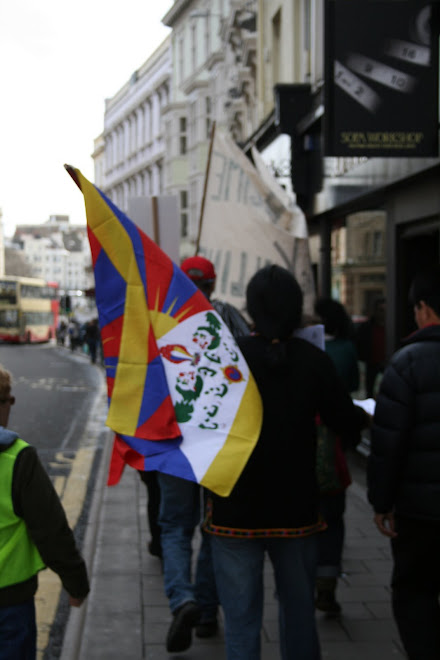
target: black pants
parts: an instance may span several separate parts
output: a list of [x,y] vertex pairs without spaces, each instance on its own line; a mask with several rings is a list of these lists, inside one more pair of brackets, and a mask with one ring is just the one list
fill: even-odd
[[341,569],[342,558],[345,530],[344,518],[346,495],[346,491],[344,490],[338,493],[329,495],[320,495],[319,506],[320,513],[326,522],[328,526],[326,530],[317,535],[318,543],[318,560],[317,577],[338,577]]
[[396,520],[397,537],[391,541],[394,563],[394,569],[392,579],[392,602],[394,615],[403,644],[410,660],[440,660],[440,608],[439,604],[440,588],[440,522],[435,522],[412,519],[398,516]]
[[147,505],[147,515],[152,542],[160,547],[160,528],[158,521],[160,502],[160,489],[156,471],[139,471],[140,478],[146,485],[148,494]]

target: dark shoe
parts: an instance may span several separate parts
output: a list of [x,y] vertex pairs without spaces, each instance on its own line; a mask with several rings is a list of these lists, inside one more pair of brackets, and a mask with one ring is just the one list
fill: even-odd
[[179,652],[187,650],[191,646],[192,638],[192,628],[196,626],[200,618],[200,610],[197,604],[193,601],[189,601],[185,603],[173,613],[173,619],[168,632],[166,642],[166,648],[168,652]]
[[201,622],[196,626],[196,636],[199,638],[208,638],[212,637],[216,635],[218,630],[218,624],[217,619],[211,621]]
[[326,613],[330,616],[339,616],[342,608],[336,600],[335,594],[337,582],[336,578],[320,578],[316,579],[317,593],[315,604],[315,608]]

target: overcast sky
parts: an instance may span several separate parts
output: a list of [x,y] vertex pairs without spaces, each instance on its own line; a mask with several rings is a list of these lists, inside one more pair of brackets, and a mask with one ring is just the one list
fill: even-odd
[[104,100],[117,92],[165,38],[170,30],[161,24],[161,19],[173,4],[172,0],[92,0],[0,0],[0,206],[2,210],[5,236],[12,236],[17,223],[44,223],[52,214],[69,215],[72,223],[85,223],[83,197],[62,166],[66,162],[80,169],[87,178],[94,180],[92,155],[95,138],[103,131]]

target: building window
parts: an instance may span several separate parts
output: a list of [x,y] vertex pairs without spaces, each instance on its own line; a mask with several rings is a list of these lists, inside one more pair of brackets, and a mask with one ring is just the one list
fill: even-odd
[[381,231],[374,231],[373,234],[373,256],[376,257],[381,257],[383,252],[383,235]]
[[133,114],[131,118],[130,127],[131,135],[130,133],[131,143],[131,153],[135,153],[136,151],[137,146],[138,126],[138,118],[136,114]]
[[179,80],[182,81],[184,77],[184,44],[183,37],[180,37],[178,41],[178,64],[179,76]]
[[212,102],[210,97],[206,97],[205,100],[206,125],[206,138],[210,138],[211,134],[212,120]]
[[198,195],[198,191],[197,180],[193,180],[190,185],[190,198],[189,196],[191,218],[198,218],[199,216]]
[[311,35],[311,11],[310,0],[304,0],[304,48],[306,51],[310,51]]
[[370,233],[365,231],[363,239],[364,244],[363,253],[367,259],[370,255]]
[[279,9],[273,17],[272,20],[272,80],[275,82],[280,80],[281,51],[281,9]]
[[136,146],[140,147],[143,145],[144,123],[144,107],[142,106],[138,108],[137,113],[138,118],[137,127],[137,141],[136,139],[137,145],[134,146]]
[[165,124],[165,138],[166,151],[169,156],[172,152],[172,125],[171,121],[167,121]]
[[187,122],[186,117],[179,117],[179,155],[183,155],[187,153]]
[[194,72],[197,66],[197,29],[196,22],[194,22],[191,26],[191,54],[192,72]]
[[159,196],[163,191],[164,187],[163,182],[163,170],[162,163],[160,162],[158,163],[157,164],[157,171],[158,191]]
[[205,57],[207,60],[210,54],[210,17],[208,14],[205,19],[205,26],[204,24],[205,32],[204,36],[205,46]]
[[145,105],[145,110],[144,133],[144,142],[148,144],[151,140],[151,105],[150,101],[147,101]]
[[186,190],[182,190],[180,193],[180,217],[181,237],[185,239],[188,235],[188,195]]
[[189,134],[190,144],[193,145],[196,143],[196,101],[193,101],[189,106]]
[[304,76],[305,80],[310,80],[311,72],[311,38],[312,34],[311,17],[311,0],[304,0],[304,46],[303,44],[304,52]]

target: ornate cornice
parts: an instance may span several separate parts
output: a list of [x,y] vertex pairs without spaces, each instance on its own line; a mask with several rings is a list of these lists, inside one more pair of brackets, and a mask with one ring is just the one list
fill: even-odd
[[175,0],[174,4],[162,19],[161,23],[162,22],[165,26],[173,28],[174,24],[179,18],[183,11],[185,11],[188,7],[194,0]]

